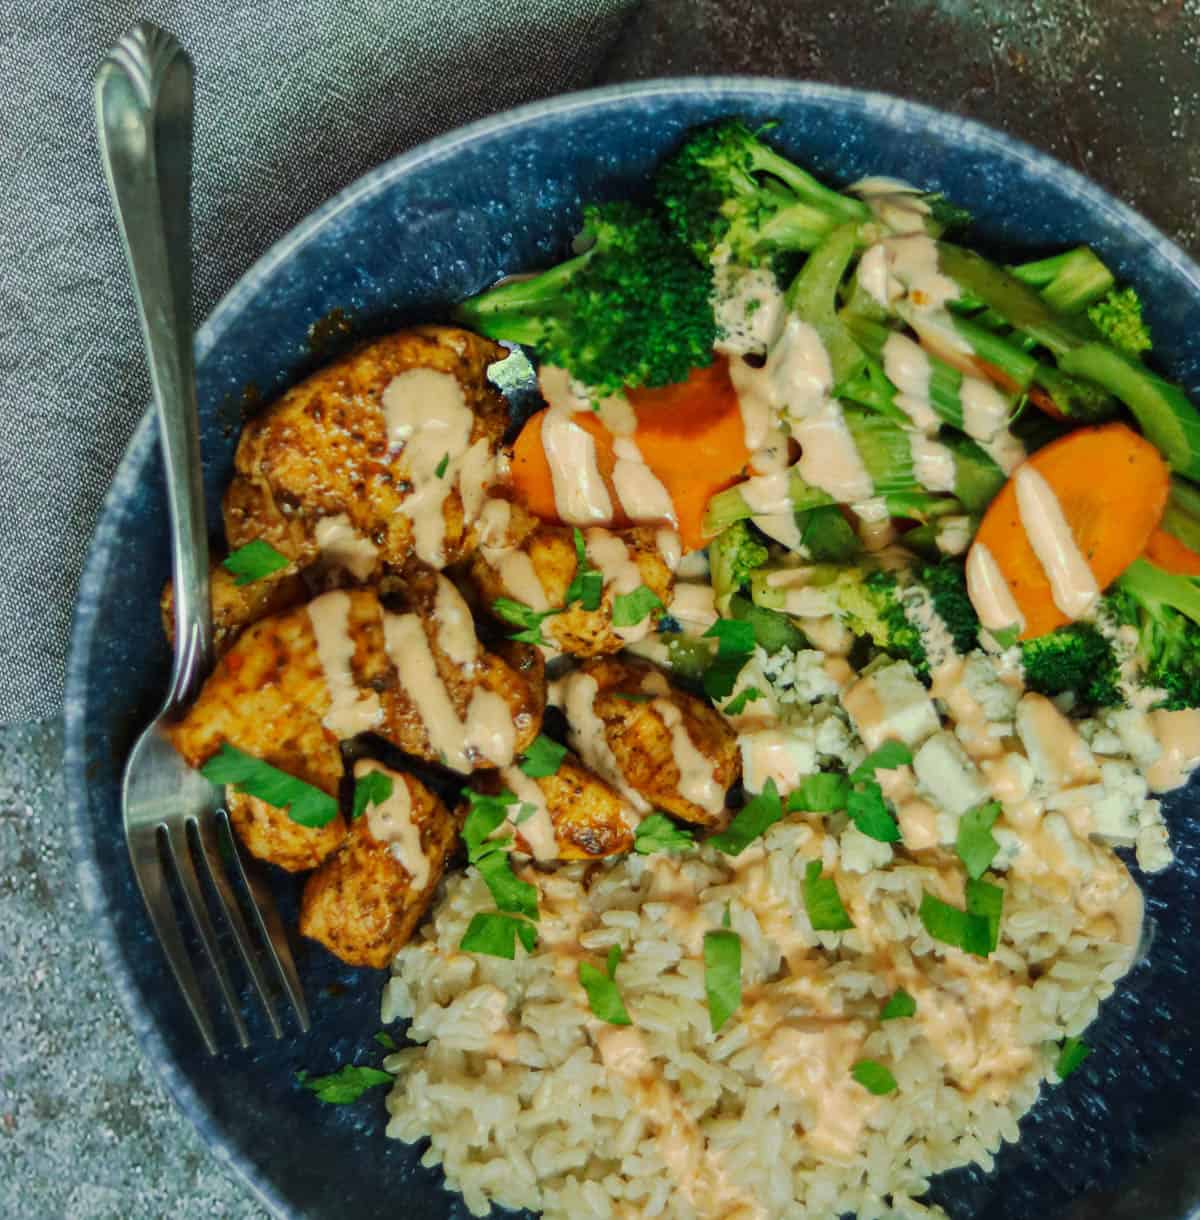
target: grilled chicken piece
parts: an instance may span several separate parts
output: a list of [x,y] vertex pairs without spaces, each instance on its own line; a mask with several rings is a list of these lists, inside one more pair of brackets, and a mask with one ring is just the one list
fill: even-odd
[[302,934],[318,941],[347,964],[385,969],[410,936],[432,901],[448,855],[458,836],[455,823],[444,803],[414,778],[365,760],[355,766],[355,778],[376,770],[391,780],[391,796],[353,821],[341,848],[308,878],[303,893],[299,926]]
[[[514,848],[541,861],[557,860],[570,861],[596,859],[628,853],[634,846],[634,829],[639,818],[628,800],[586,766],[573,754],[567,753],[554,775],[531,778],[515,767],[478,776],[472,783],[479,791],[495,794],[505,788],[534,811],[513,828]],[[459,811],[460,822],[467,815],[465,805]]]
[[422,326],[366,343],[300,382],[245,426],[235,455],[235,476],[224,499],[225,527],[231,549],[260,537],[304,568],[321,557],[347,568],[359,582],[367,582],[385,565],[403,566],[414,555],[439,568],[462,558],[473,544],[472,525],[494,471],[494,461],[508,417],[506,402],[485,378],[488,365],[507,356],[505,349],[480,336],[452,327]]
[[[612,623],[614,596],[643,585],[650,589],[664,606],[669,603],[675,574],[659,549],[659,536],[671,533],[657,527],[645,526],[619,531],[591,527],[583,532],[590,565],[605,573],[600,606],[589,612],[577,600],[565,611],[543,619],[541,630],[546,642],[566,653],[584,658],[617,652],[632,639],[641,638],[653,628],[654,616],[649,616],[638,626],[617,630]],[[499,598],[509,598],[539,611],[563,605],[578,566],[573,528],[541,522],[518,505],[491,500],[507,506],[494,522],[490,506],[480,522],[480,546],[471,559],[470,573],[483,602],[489,607]],[[628,587],[617,589],[619,572]]]
[[315,868],[340,846],[347,834],[346,822],[340,814],[322,827],[306,827],[292,820],[287,811],[273,806],[262,800],[226,786],[226,805],[231,823],[240,842],[254,856],[291,872],[301,872]]
[[570,742],[585,762],[620,789],[641,798],[643,812],[656,808],[705,827],[723,825],[728,817],[724,796],[741,773],[735,733],[719,714],[698,697],[671,687],[663,673],[649,663],[620,657],[591,660],[558,682],[558,697],[570,727]]
[[[466,603],[446,578],[428,571],[415,574],[408,589],[408,612],[386,612],[374,590],[328,592],[307,605],[260,621],[247,629],[219,663],[185,717],[169,731],[175,745],[192,766],[200,766],[226,742],[336,796],[343,769],[338,741],[370,729],[408,753],[464,771],[505,764],[531,744],[540,729],[546,694],[543,662],[535,648],[507,645],[505,658],[480,647]],[[314,623],[320,623],[324,641],[320,650]]]
[[[267,616],[292,607],[306,598],[305,585],[294,569],[286,569],[239,587],[233,575],[218,562],[214,562],[210,570],[210,583],[214,649],[217,656],[223,655],[245,627]],[[173,647],[175,632],[173,582],[167,581],[161,594],[160,607],[164,631],[169,644]]]

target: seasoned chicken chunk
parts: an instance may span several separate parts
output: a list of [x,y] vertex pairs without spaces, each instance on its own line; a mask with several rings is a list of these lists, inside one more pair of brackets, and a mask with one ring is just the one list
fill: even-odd
[[727,821],[726,792],[740,776],[740,761],[734,732],[719,714],[698,697],[671,687],[663,673],[647,662],[623,658],[606,658],[589,661],[557,682],[555,695],[567,718],[570,742],[586,763],[637,803],[643,813],[655,807],[693,823],[711,827]]
[[567,753],[554,774],[533,778],[514,766],[478,777],[473,784],[481,791],[495,794],[504,788],[518,798],[522,812],[513,828],[514,847],[540,861],[559,860],[588,860],[628,853],[634,846],[634,831],[639,817],[628,800],[586,766],[574,754]]
[[[210,597],[212,613],[214,651],[219,657],[227,650],[245,627],[267,616],[289,608],[304,600],[306,595],[305,585],[294,568],[286,569],[241,586],[237,584],[233,575],[217,561],[210,567]],[[174,600],[173,583],[168,581],[161,592],[160,606],[164,631],[169,643],[174,647]]]
[[384,565],[403,566],[413,555],[438,568],[462,558],[473,544],[472,526],[494,474],[496,453],[508,418],[505,400],[485,378],[488,365],[507,356],[505,348],[457,327],[422,326],[366,343],[300,382],[245,426],[235,456],[235,476],[223,500],[226,531],[231,549],[259,537],[304,567],[321,558],[347,568],[360,583],[369,580]]
[[432,900],[458,831],[443,802],[413,777],[363,759],[355,767],[356,779],[375,771],[391,783],[388,795],[352,822],[342,847],[308,878],[303,893],[299,926],[302,934],[316,940],[350,965],[385,968],[408,939]]
[[537,737],[545,704],[544,666],[535,648],[506,645],[506,658],[480,646],[469,611],[455,587],[442,575],[424,570],[413,575],[404,612],[386,610],[374,590],[332,591],[303,606],[251,625],[221,660],[184,718],[170,730],[174,744],[191,764],[198,767],[227,742],[335,795],[343,770],[338,741],[373,730],[405,752],[464,771],[506,764]]
[[306,871],[317,867],[342,844],[347,832],[345,820],[340,814],[322,827],[309,827],[292,820],[287,811],[228,786],[226,790],[226,808],[238,839],[253,856],[292,872]]
[[[601,575],[601,593],[598,608],[587,611],[580,600],[541,621],[542,635],[549,644],[571,655],[590,657],[616,652],[631,641],[649,635],[657,618],[657,610],[647,613],[638,622],[619,627],[613,624],[614,598],[645,586],[664,607],[669,603],[674,582],[673,569],[664,556],[678,540],[670,530],[645,526],[619,531],[593,527],[583,531],[587,566]],[[490,607],[499,598],[511,599],[537,612],[563,606],[579,566],[573,528],[539,521],[517,505],[495,498],[486,504],[480,524],[480,546],[471,559],[470,572],[483,602]]]

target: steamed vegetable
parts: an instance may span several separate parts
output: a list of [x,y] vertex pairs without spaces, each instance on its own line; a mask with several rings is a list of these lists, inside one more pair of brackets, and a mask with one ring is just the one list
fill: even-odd
[[[1076,431],[1036,452],[1026,463],[1044,478],[1057,498],[1070,530],[1100,589],[1106,588],[1143,552],[1162,515],[1168,492],[1168,471],[1156,448],[1123,424],[1110,424]],[[975,539],[992,553],[1026,622],[1020,638],[1035,638],[1067,622],[1069,617],[1055,604],[1050,584],[1032,545],[1018,508],[1015,480],[1010,480],[984,516]]]
[[1136,627],[1138,631],[1138,658],[1144,684],[1163,692],[1162,706],[1175,709],[1200,707],[1200,579],[1164,571],[1145,559],[1138,559],[1121,575],[1112,598],[1112,606],[1119,619]]
[[574,377],[597,393],[615,392],[627,386],[661,386],[685,380],[691,369],[711,363],[716,330],[711,300],[711,277],[657,215],[625,202],[584,207],[583,226],[576,243],[584,252],[532,277],[507,280],[459,305],[455,315],[463,324],[494,339],[520,343],[531,347],[540,360],[566,368]]

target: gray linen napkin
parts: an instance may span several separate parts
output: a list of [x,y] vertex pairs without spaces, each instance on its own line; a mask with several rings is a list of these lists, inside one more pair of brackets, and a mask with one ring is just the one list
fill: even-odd
[[92,127],[91,78],[104,52],[133,22],[146,17],[174,33],[192,53],[198,75],[194,214],[196,313],[201,320],[257,256],[314,207],[373,166],[432,135],[515,104],[592,83],[634,0],[187,0],[136,4],[122,0],[0,0],[0,496],[0,722],[40,718],[57,712],[76,585],[99,505],[150,393],[128,283],[101,176]]

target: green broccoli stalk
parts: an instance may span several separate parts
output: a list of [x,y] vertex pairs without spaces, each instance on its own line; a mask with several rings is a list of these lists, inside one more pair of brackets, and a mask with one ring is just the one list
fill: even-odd
[[1088,316],[1101,334],[1117,349],[1128,356],[1137,357],[1152,347],[1151,337],[1142,315],[1142,305],[1137,293],[1131,286],[1121,290],[1112,290],[1101,300],[1088,309]]
[[757,537],[747,522],[740,519],[715,537],[709,545],[709,562],[716,607],[721,615],[728,616],[731,598],[748,582],[751,572],[766,563],[769,557],[767,548]]
[[1114,706],[1122,703],[1119,662],[1110,643],[1094,625],[1086,622],[1076,622],[1020,644],[1025,685],[1033,691],[1050,696],[1071,692],[1083,704],[1090,707]]
[[[1095,385],[1120,400],[1136,418],[1147,438],[1158,447],[1174,470],[1193,478],[1200,478],[1200,415],[1181,388],[1148,371],[1139,361],[1106,342],[1094,319],[1084,315],[1057,313],[1033,288],[974,252],[945,243],[939,243],[939,263],[942,273],[1021,333],[1053,354],[1061,373]],[[1126,346],[1133,341],[1128,303],[1096,310],[1103,323]],[[1054,387],[1043,379],[1041,383],[1053,396]]]
[[1168,501],[1161,524],[1162,529],[1195,552],[1200,553],[1200,488],[1175,476],[1171,481]]
[[459,305],[455,315],[465,325],[492,338],[529,345],[540,360],[565,367],[572,376],[599,394],[613,393],[625,387],[659,386],[684,380],[691,369],[711,364],[716,333],[709,270],[699,266],[658,217],[630,203],[585,206],[580,242],[587,244],[582,253],[533,277],[505,282]]
[[864,367],[865,355],[838,314],[838,294],[842,281],[859,245],[858,225],[848,224],[836,228],[810,255],[788,289],[785,297],[787,309],[814,327],[828,354],[835,388],[848,378],[858,375]]
[[1115,282],[1111,272],[1089,247],[1082,246],[1045,259],[1009,267],[1009,271],[1021,281],[1040,290],[1040,295],[1053,309],[1069,314],[1083,312],[1100,300],[1113,289]]
[[727,248],[734,261],[753,266],[781,251],[808,251],[814,249],[840,224],[870,220],[870,212],[864,202],[834,191],[769,146],[741,120],[726,120],[691,132],[681,147],[659,167],[655,177],[656,197],[676,235],[706,265],[718,247]]
[[1150,687],[1164,692],[1160,705],[1173,710],[1200,707],[1200,579],[1166,572],[1143,558],[1135,561],[1117,581],[1113,596],[1114,610],[1120,620],[1135,626],[1138,631],[1137,655],[1143,681]]

